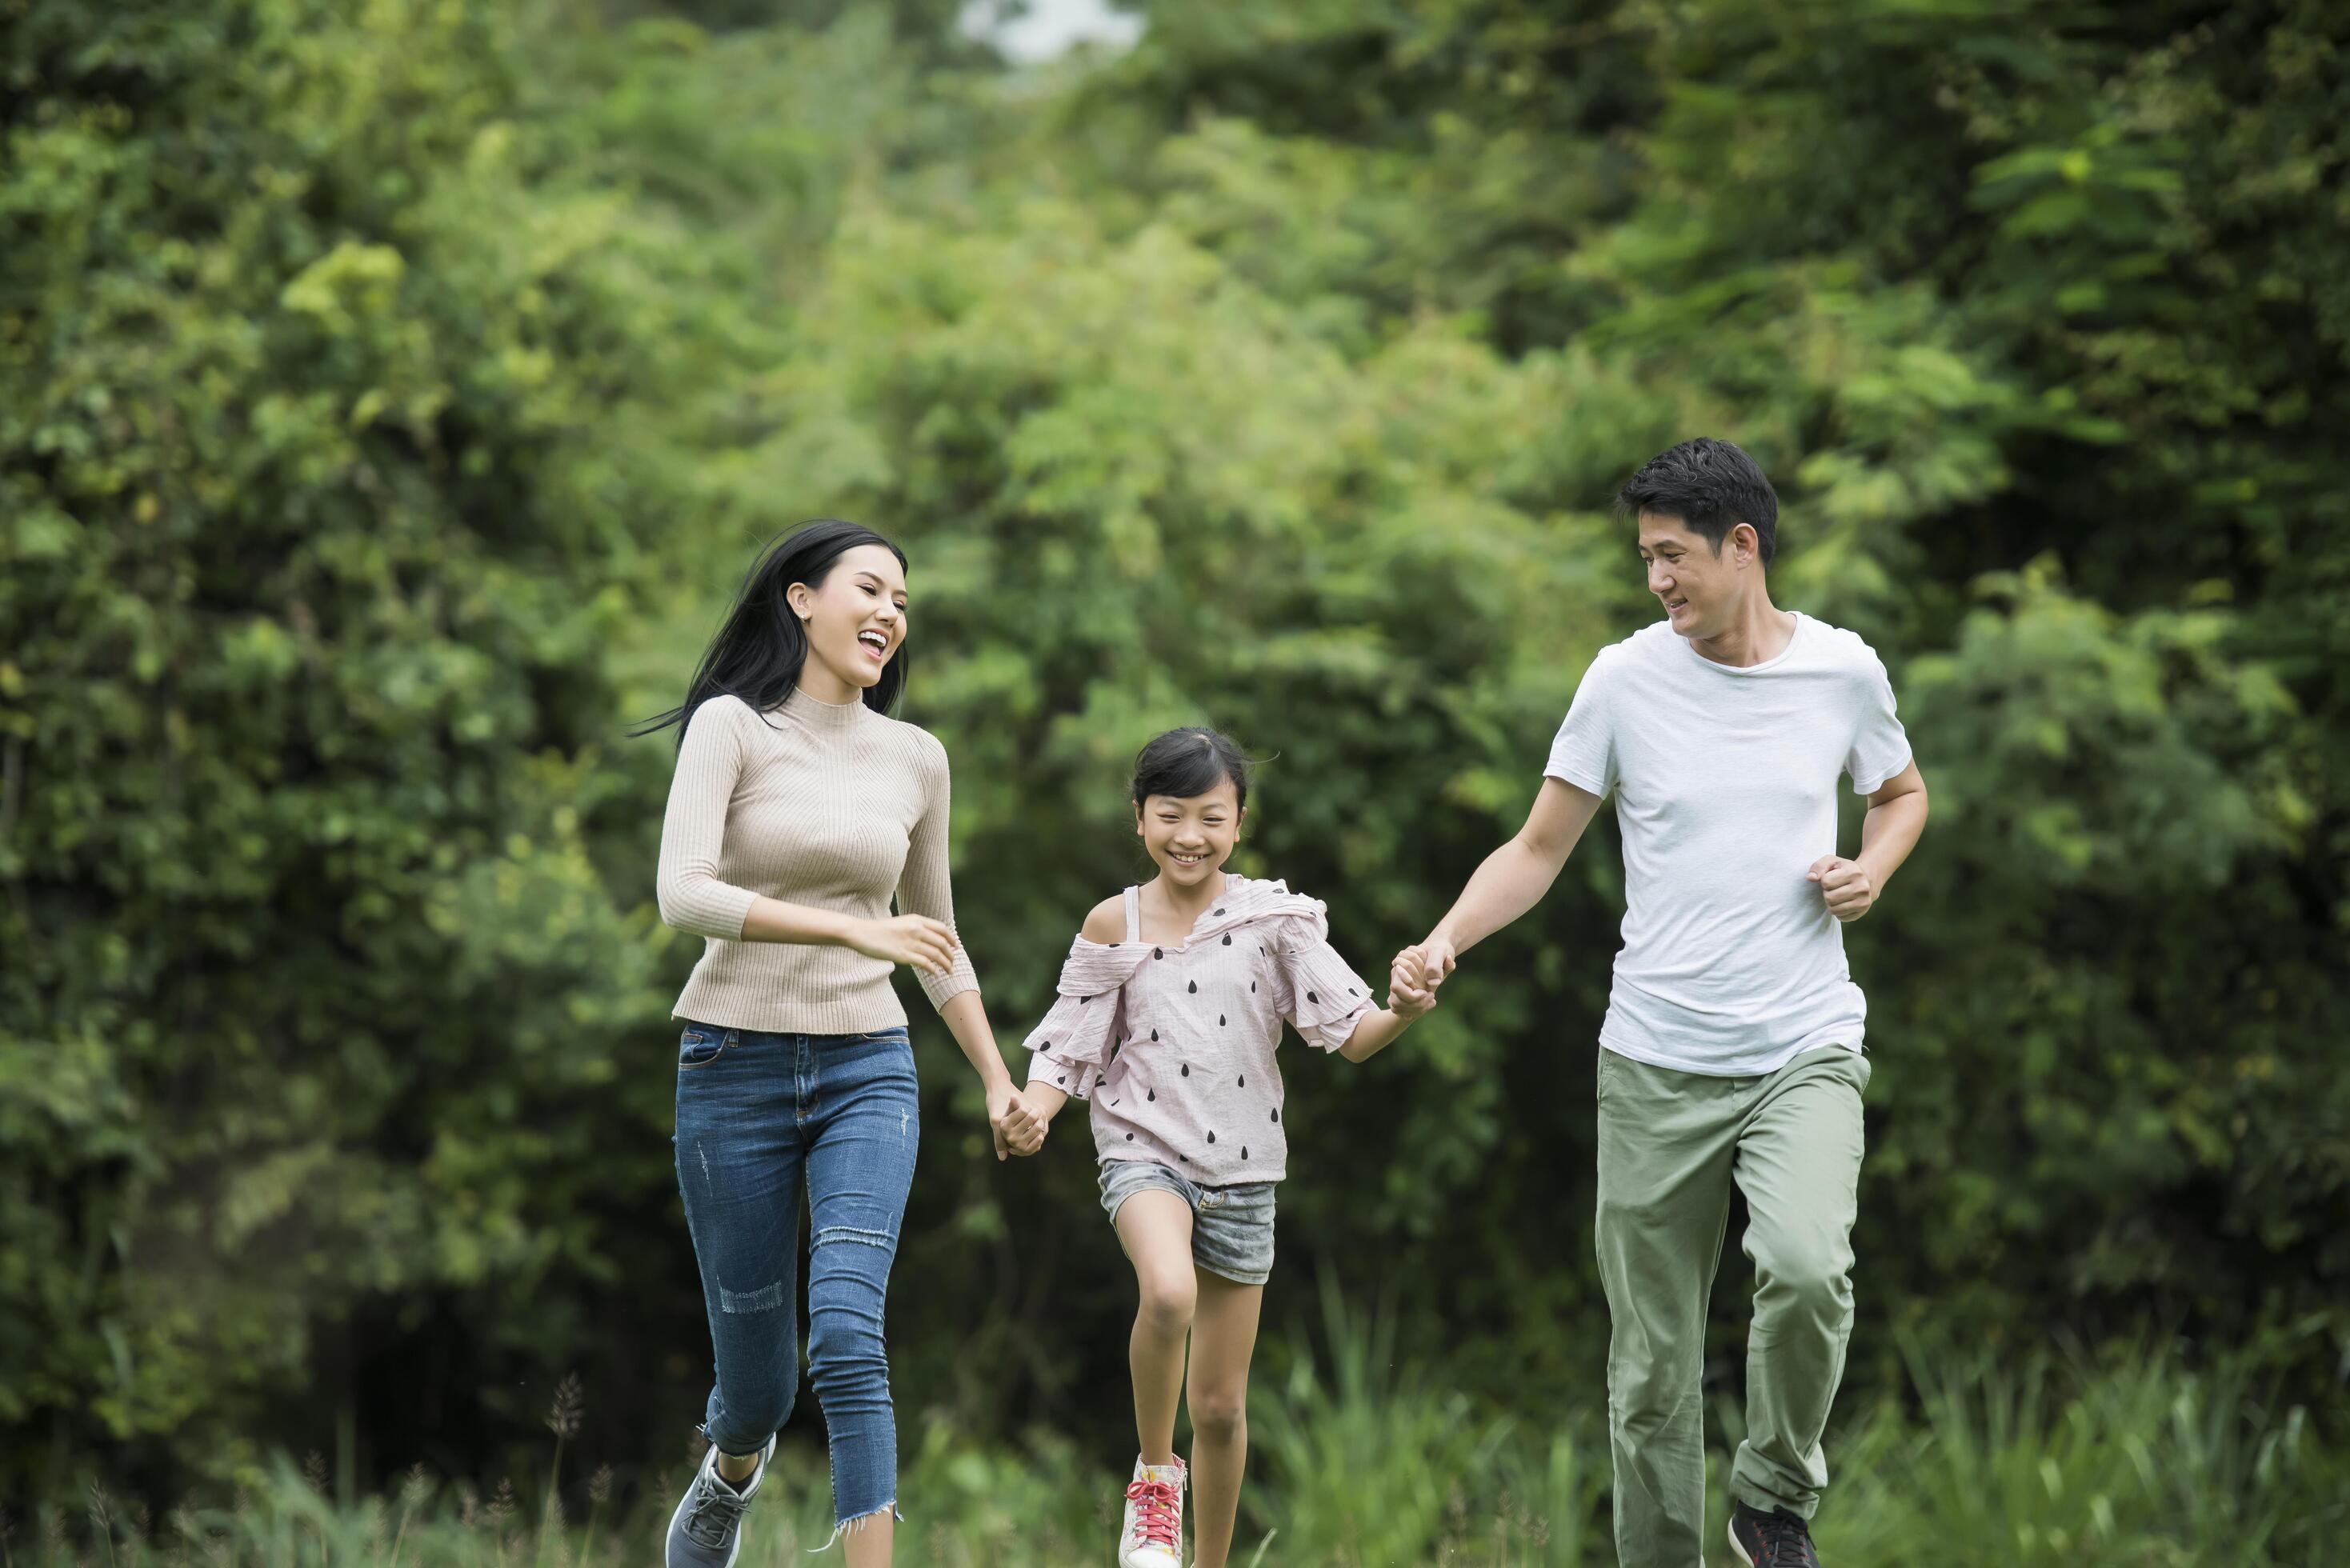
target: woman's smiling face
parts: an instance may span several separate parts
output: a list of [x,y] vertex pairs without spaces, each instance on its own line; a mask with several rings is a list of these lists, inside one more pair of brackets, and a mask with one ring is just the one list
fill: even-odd
[[904,574],[894,555],[885,547],[866,544],[843,552],[816,587],[795,583],[788,592],[795,611],[804,618],[811,655],[848,688],[860,689],[873,687],[907,637],[909,603]]
[[1232,781],[1227,776],[1205,794],[1183,798],[1156,794],[1147,797],[1137,810],[1138,831],[1147,851],[1170,885],[1186,888],[1198,885],[1217,873],[1234,848],[1244,813]]

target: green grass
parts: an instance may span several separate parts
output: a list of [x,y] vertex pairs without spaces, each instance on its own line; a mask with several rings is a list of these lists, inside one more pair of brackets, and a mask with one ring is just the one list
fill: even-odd
[[[2192,1369],[2168,1350],[2138,1350],[2096,1360],[2045,1354],[2021,1366],[1913,1355],[1908,1397],[1849,1413],[1829,1448],[1834,1480],[1816,1533],[1831,1566],[2098,1563],[2121,1568],[2316,1563],[2350,1525],[2350,1455],[2324,1442],[2312,1415],[2230,1366]],[[1603,1401],[1573,1410],[1511,1413],[1482,1408],[1445,1388],[1434,1370],[1398,1357],[1391,1324],[1351,1316],[1334,1294],[1325,1302],[1329,1354],[1253,1391],[1251,1468],[1235,1568],[1284,1564],[1575,1565],[1610,1563]],[[265,1485],[220,1508],[184,1510],[160,1522],[127,1519],[100,1493],[77,1520],[55,1512],[5,1542],[5,1566],[72,1563],[132,1568],[186,1563],[288,1568],[388,1564],[400,1568],[594,1568],[655,1563],[665,1508],[650,1504],[613,1518],[608,1473],[580,1481],[562,1474],[563,1437],[578,1415],[557,1399],[548,1470],[523,1498],[509,1485],[484,1497],[415,1472],[397,1493],[341,1511],[326,1501],[321,1475],[282,1465]],[[1126,1456],[1087,1454],[1048,1436],[1018,1451],[971,1446],[941,1422],[905,1433],[899,1563],[935,1568],[1094,1568],[1107,1562]],[[831,1508],[824,1465],[805,1449],[798,1462],[778,1464],[749,1520],[742,1568],[784,1568],[828,1537]],[[1736,1400],[1723,1397],[1710,1492],[1719,1542],[1728,1444],[1736,1440]]]

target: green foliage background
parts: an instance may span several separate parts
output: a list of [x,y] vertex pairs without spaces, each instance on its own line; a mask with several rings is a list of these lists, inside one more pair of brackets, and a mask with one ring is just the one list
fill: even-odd
[[[1936,804],[1933,827],[1884,906],[1848,938],[1877,1046],[1853,1397],[1901,1387],[1894,1335],[2004,1351],[2154,1332],[2246,1353],[2337,1414],[2350,1354],[2350,21],[2318,0],[2101,7],[2003,0],[1419,0],[1160,5],[1134,50],[1019,74],[952,32],[949,5],[0,0],[0,1490],[62,1496],[97,1463],[156,1492],[317,1448],[361,1487],[412,1461],[488,1474],[574,1367],[590,1388],[589,1458],[666,1462],[698,1414],[707,1342],[670,1168],[669,1005],[696,949],[654,919],[650,875],[670,753],[623,727],[669,703],[756,544],[806,515],[854,515],[900,537],[914,558],[912,718],[955,760],[957,900],[998,1032],[1016,1044],[1081,911],[1136,872],[1120,785],[1134,747],[1166,724],[1212,721],[1271,757],[1240,866],[1328,897],[1340,945],[1367,968],[1422,930],[1530,802],[1544,745],[1592,653],[1654,614],[1607,496],[1654,449],[1706,431],[1753,450],[1785,503],[1778,599],[1861,631],[1885,654]],[[1307,1280],[1390,1302],[1435,1378],[1534,1418],[1597,1387],[1606,1320],[1588,1258],[1591,1058],[1622,897],[1607,818],[1540,911],[1478,953],[1441,1012],[1365,1068],[1303,1061],[1266,1365],[1304,1347]],[[993,1162],[971,1077],[916,995],[930,1136],[890,1303],[900,1406],[936,1429],[992,1440],[1046,1428],[1117,1446],[1128,1292],[1074,1123],[1033,1163]],[[1717,1303],[1722,1384],[1736,1383],[1743,1271],[1727,1267]]]

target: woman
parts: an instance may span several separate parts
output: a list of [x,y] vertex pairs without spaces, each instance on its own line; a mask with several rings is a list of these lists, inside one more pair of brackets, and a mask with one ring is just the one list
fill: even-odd
[[802,1189],[812,1221],[808,1292],[810,1372],[828,1428],[837,1525],[853,1568],[890,1562],[895,1521],[896,1440],[882,1330],[883,1301],[918,1146],[918,1094],[904,1012],[889,981],[894,965],[910,965],[984,1085],[997,1154],[1035,1152],[1044,1136],[1001,1060],[953,923],[947,857],[949,766],[937,739],[887,714],[905,687],[908,603],[903,553],[873,530],[830,519],[804,525],[767,549],[700,665],[682,704],[646,727],[682,731],[660,853],[659,903],[664,922],[709,940],[673,1013],[684,1022],[678,1066],[676,1160],[716,1359],[703,1432],[712,1446],[672,1517],[666,1542],[669,1568],[732,1568],[744,1508],[758,1490],[797,1388],[795,1259]]

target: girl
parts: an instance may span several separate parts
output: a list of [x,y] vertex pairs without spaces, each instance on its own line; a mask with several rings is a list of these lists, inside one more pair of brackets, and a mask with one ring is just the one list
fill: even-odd
[[916,1078],[903,1011],[889,983],[894,965],[910,965],[985,1086],[997,1153],[1034,1151],[1043,1137],[1002,1062],[954,927],[947,865],[948,757],[928,732],[886,716],[905,687],[909,607],[903,552],[872,530],[827,519],[780,539],[755,566],[678,707],[646,728],[681,727],[680,753],[663,827],[657,888],[663,921],[708,940],[674,1012],[685,1022],[678,1057],[676,1159],[716,1358],[703,1432],[712,1446],[672,1516],[665,1545],[668,1568],[732,1568],[743,1510],[759,1488],[798,1386],[795,1266],[802,1189],[813,1223],[808,1282],[810,1374],[828,1427],[837,1529],[856,1568],[889,1563],[895,1521],[896,1443],[882,1328],[883,1299],[918,1147]]
[[[1026,1044],[1033,1054],[1025,1096],[1045,1125],[1072,1098],[1089,1099],[1103,1204],[1136,1271],[1140,1303],[1128,1347],[1139,1445],[1119,1539],[1119,1568],[1180,1568],[1182,1488],[1190,1476],[1201,1500],[1196,1568],[1222,1568],[1230,1549],[1246,1449],[1245,1382],[1274,1250],[1274,1187],[1287,1168],[1282,1085],[1274,1054],[1285,1019],[1309,1044],[1360,1062],[1390,1043],[1430,1003],[1427,992],[1398,998],[1409,1011],[1377,1011],[1368,987],[1328,945],[1324,905],[1273,882],[1224,873],[1244,818],[1250,763],[1228,738],[1195,727],[1161,734],[1141,751],[1131,783],[1137,830],[1159,876],[1096,907],[1075,940],[1057,985],[1058,999]],[[1190,1469],[1171,1450],[1177,1404],[1185,1392],[1187,1335],[1193,1451]]]

